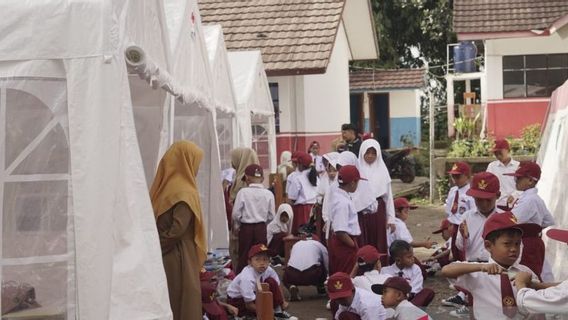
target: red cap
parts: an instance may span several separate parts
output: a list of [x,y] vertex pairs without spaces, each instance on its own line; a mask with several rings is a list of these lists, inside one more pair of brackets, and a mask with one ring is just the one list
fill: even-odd
[[327,285],[327,290],[330,300],[333,300],[341,298],[349,297],[353,294],[352,292],[354,287],[350,276],[345,273],[341,272],[337,272],[328,278]]
[[242,179],[243,180],[245,180],[245,176],[254,177],[263,177],[263,170],[261,166],[257,164],[249,164],[245,169],[245,174]]
[[481,172],[474,175],[470,184],[470,189],[465,193],[468,195],[477,198],[490,199],[499,195],[500,193],[500,184],[498,178],[493,174],[489,172]]
[[517,219],[512,212],[508,211],[501,213],[495,213],[490,216],[485,222],[482,235],[485,240],[488,234],[494,231],[509,229],[516,229],[520,230],[524,234],[538,234],[542,228],[539,225],[531,223],[518,224]]
[[469,177],[471,170],[469,164],[465,162],[455,162],[452,167],[448,173],[453,175],[454,174],[461,174],[468,175]]
[[222,315],[224,311],[215,299],[217,295],[216,288],[212,284],[206,283],[201,283],[201,289],[202,307],[208,316],[215,315]]
[[554,229],[549,229],[546,234],[550,238],[559,241],[564,242],[568,244],[568,230]]
[[293,159],[300,164],[301,164],[304,166],[309,166],[312,162],[312,157],[307,153],[302,151],[298,151],[293,154]]
[[525,161],[527,162],[521,162],[519,168],[514,172],[516,173],[505,173],[504,175],[510,176],[521,177],[527,177],[531,178],[535,180],[539,180],[541,175],[541,169],[539,165],[537,163],[529,161]]
[[378,252],[376,248],[370,245],[366,245],[362,247],[357,251],[357,258],[363,260],[366,264],[375,263],[381,256],[385,256],[387,254],[382,254]]
[[266,245],[264,244],[256,244],[249,249],[248,256],[249,259],[255,256],[256,255],[261,254],[263,253],[268,254],[268,249]]
[[356,166],[351,165],[347,165],[341,167],[338,173],[338,182],[341,184],[345,184],[356,181],[363,180],[368,180],[366,179],[365,179],[360,176],[359,171]]
[[449,220],[446,218],[441,221],[439,229],[431,233],[436,234],[437,234],[441,233],[449,228],[450,224]]
[[412,288],[409,283],[405,278],[397,276],[394,276],[389,278],[384,282],[383,287],[383,288],[390,287],[388,288],[393,288],[401,291],[404,295],[408,295],[411,292]]
[[404,197],[401,197],[394,199],[394,205],[395,209],[405,208],[414,209],[418,208],[417,206],[413,205],[410,204],[408,200]]
[[497,139],[493,148],[492,149],[493,152],[501,150],[510,150],[510,146],[508,141],[505,139]]

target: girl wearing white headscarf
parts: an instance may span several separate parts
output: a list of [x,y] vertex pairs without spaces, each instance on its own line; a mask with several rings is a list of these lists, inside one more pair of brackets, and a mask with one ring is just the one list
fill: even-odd
[[325,223],[326,219],[324,219],[322,210],[322,206],[325,196],[330,188],[330,187],[335,180],[337,173],[336,166],[339,155],[339,152],[330,152],[322,156],[325,170],[320,176],[319,181],[317,188],[318,197],[317,204],[315,208],[316,219],[315,223],[316,227],[316,234],[319,238],[321,242],[325,244]]
[[282,181],[286,181],[288,174],[294,170],[294,168],[291,159],[293,154],[289,151],[283,151],[280,156],[280,163],[277,168],[277,172],[281,175],[282,179]]
[[283,238],[291,234],[291,231],[293,219],[293,210],[291,206],[286,203],[282,203],[279,207],[277,211],[275,219],[270,222],[267,226],[267,238],[268,248],[271,256],[279,256],[284,257],[285,254],[284,249],[284,245]]
[[[362,190],[377,199],[378,203],[378,207],[375,213],[360,215],[360,224],[362,231],[362,235],[366,235],[364,241],[376,247],[379,252],[388,254],[387,233],[387,226],[393,233],[394,227],[395,212],[391,184],[391,179],[386,166],[382,158],[380,144],[374,139],[366,139],[361,146],[359,156],[359,168],[362,176],[368,180],[369,187]],[[385,264],[387,260],[385,256],[384,261]]]

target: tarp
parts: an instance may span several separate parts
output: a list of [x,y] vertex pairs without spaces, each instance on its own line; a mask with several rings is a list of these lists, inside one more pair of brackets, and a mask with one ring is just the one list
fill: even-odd
[[222,169],[226,169],[231,167],[230,153],[236,143],[235,128],[236,122],[235,117],[236,105],[232,79],[222,28],[220,25],[209,25],[204,27],[204,35],[207,47],[208,56],[212,74],[214,103],[216,110],[216,126],[218,137],[221,162]]
[[37,312],[62,315],[68,319],[170,319],[171,315],[159,244],[136,134],[124,50],[134,42],[144,47],[162,68],[168,68],[167,55],[159,43],[149,47],[149,40],[160,42],[163,38],[149,31],[165,20],[160,1],[89,1],[57,0],[36,2],[9,0],[0,3],[0,32],[3,38],[0,55],[0,166],[4,171],[0,178],[0,213],[2,246],[0,253],[0,277],[2,281],[24,281],[35,287],[37,300],[43,307]]
[[229,60],[236,97],[237,107],[238,146],[251,147],[256,150],[262,166],[266,168],[270,168],[271,172],[275,172],[276,168],[276,149],[274,115],[274,110],[268,82],[264,68],[260,51],[237,51],[233,52],[229,52]]
[[[537,186],[540,195],[544,200],[548,208],[554,216],[556,223],[556,227],[568,229],[568,189],[565,182],[568,181],[568,169],[565,164],[568,163],[568,81],[553,92],[544,127],[538,159],[542,169],[541,178]],[[544,236],[547,252],[547,257],[553,266],[553,270],[556,280],[563,280],[568,278],[568,270],[564,264],[568,259],[568,247],[566,244],[549,239]]]

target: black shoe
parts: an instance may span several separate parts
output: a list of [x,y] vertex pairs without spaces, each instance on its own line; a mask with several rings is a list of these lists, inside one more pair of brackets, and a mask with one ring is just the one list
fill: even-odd
[[466,302],[457,294],[453,296],[446,299],[442,299],[441,303],[445,306],[449,306],[459,308],[466,305]]

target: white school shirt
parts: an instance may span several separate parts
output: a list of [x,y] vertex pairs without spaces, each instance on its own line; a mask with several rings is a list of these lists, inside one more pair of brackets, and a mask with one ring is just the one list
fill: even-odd
[[[489,253],[484,246],[484,241],[482,235],[485,222],[488,218],[483,215],[476,209],[474,210],[468,211],[463,215],[463,219],[467,224],[469,234],[469,238],[465,242],[465,252],[467,261],[477,262],[482,261],[488,261],[489,257]],[[456,245],[457,249],[464,250],[464,239],[459,230],[457,230]],[[491,214],[497,213],[495,212]]]
[[[501,279],[499,275],[490,275],[484,272],[474,272],[460,276],[456,279],[455,284],[471,292],[473,299],[473,308],[475,319],[509,319],[502,311]],[[511,271],[518,272],[522,271],[532,273],[534,281],[539,278],[527,267],[518,263],[518,261],[506,270]],[[513,295],[517,296],[517,289],[512,282]],[[489,263],[496,263],[493,259],[489,258]],[[462,262],[453,262],[456,263],[464,263]]]
[[513,176],[507,176],[503,174],[508,173],[514,173],[519,167],[519,161],[511,159],[507,165],[503,164],[500,160],[496,160],[490,163],[489,164],[486,171],[494,174],[498,179],[500,184],[500,188],[501,196],[497,201],[497,205],[502,206],[506,206],[508,197],[513,195],[513,198],[517,199],[520,193],[516,189],[515,180]]
[[400,276],[400,271],[403,271],[402,277],[408,281],[412,288],[411,292],[415,294],[420,292],[423,288],[423,277],[421,269],[418,265],[414,264],[410,267],[401,270],[395,263],[389,266],[385,267],[381,269],[380,273],[384,275],[395,276]]
[[314,156],[314,155],[310,153],[310,155],[312,158],[315,168],[318,173],[323,172],[325,172],[325,167],[323,163],[323,157],[319,155]]
[[519,223],[536,223],[544,228],[555,224],[554,216],[553,217],[542,199],[538,194],[538,188],[532,188],[525,191],[520,195],[513,208],[512,211]]
[[403,240],[409,243],[413,242],[413,238],[405,222],[398,218],[395,218],[393,222],[395,226],[396,227],[395,232],[388,232],[387,235],[387,242],[389,248],[390,246],[394,240]]
[[314,186],[309,182],[308,175],[311,169],[307,169],[298,173],[291,179],[287,185],[287,195],[288,199],[293,200],[295,205],[302,204],[315,204],[317,199],[317,186],[318,185]]
[[329,263],[328,254],[328,250],[318,241],[312,240],[302,240],[297,242],[293,245],[287,265],[296,269],[300,271],[303,271],[315,265],[323,265],[327,271]]
[[536,290],[528,288],[523,288],[517,291],[516,301],[520,311],[524,313],[536,313],[559,314],[563,314],[567,315],[565,318],[568,318],[568,281],[567,279],[556,286],[540,290]]
[[358,288],[363,289],[367,291],[372,292],[372,285],[377,284],[383,284],[387,279],[391,277],[390,275],[382,274],[377,270],[372,270],[367,272],[360,276],[356,276],[352,281],[354,286]]
[[402,320],[416,320],[421,319],[419,320],[431,319],[431,317],[425,312],[407,300],[402,300],[399,304],[395,309],[395,313],[391,319]]
[[334,319],[338,320],[341,313],[345,311],[354,313],[360,316],[361,320],[381,320],[386,319],[386,311],[382,304],[380,299],[378,299],[376,295],[372,293],[361,289],[355,288],[355,293],[351,305],[347,307],[340,304],[337,311],[335,314]]
[[294,170],[294,171],[289,174],[286,178],[286,192],[287,196],[290,192],[295,192],[295,190],[291,190],[292,186],[293,187],[298,174],[299,174],[299,170],[297,169]]
[[[470,187],[469,183],[464,186],[460,188],[453,186],[448,193],[448,196],[446,200],[445,211],[448,216],[448,221],[453,224],[457,224],[459,225],[462,221],[464,213],[470,210],[475,210],[476,208],[475,202],[474,198],[466,194]],[[454,201],[456,191],[459,191],[458,205],[457,211],[454,215],[451,211]]]
[[242,297],[246,303],[251,302],[256,300],[256,292],[257,284],[256,279],[260,278],[261,283],[262,282],[269,278],[273,278],[279,285],[280,283],[279,277],[276,272],[270,266],[262,273],[257,273],[252,266],[248,265],[234,278],[227,289],[227,295],[228,297],[237,299]]
[[343,231],[352,236],[359,236],[361,232],[358,220],[358,216],[351,198],[350,194],[338,187],[336,188],[332,188],[330,195],[330,213],[331,229],[335,232]]
[[259,223],[261,222],[268,223],[273,220],[275,213],[275,204],[274,195],[261,184],[251,184],[247,187],[243,188],[238,192],[233,206],[232,217],[236,225],[240,225],[242,223]]

